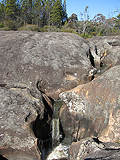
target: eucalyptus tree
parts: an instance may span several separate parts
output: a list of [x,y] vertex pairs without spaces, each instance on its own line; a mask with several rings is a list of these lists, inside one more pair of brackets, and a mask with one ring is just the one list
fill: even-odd
[[85,10],[83,11],[85,12],[80,12],[81,17],[82,29],[82,33],[85,34],[88,23],[90,18],[89,15],[88,10],[89,6],[86,6]]

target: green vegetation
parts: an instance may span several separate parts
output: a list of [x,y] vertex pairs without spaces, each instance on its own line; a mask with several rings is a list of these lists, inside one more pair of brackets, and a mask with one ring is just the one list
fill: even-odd
[[116,11],[119,15],[116,17],[112,17],[108,19],[104,16],[101,14],[96,14],[92,20],[90,20],[88,10],[88,5],[85,9],[84,12],[80,12],[81,14],[80,20],[79,21],[77,15],[73,13],[69,18],[67,17],[66,4],[66,0],[62,1],[63,0],[19,0],[21,1],[13,0],[4,0],[0,2],[0,30],[27,30],[45,32],[66,32],[75,33],[79,35],[84,38],[91,38],[89,37],[100,35],[98,36],[109,35],[116,35],[120,34],[120,12],[118,8],[117,7]]

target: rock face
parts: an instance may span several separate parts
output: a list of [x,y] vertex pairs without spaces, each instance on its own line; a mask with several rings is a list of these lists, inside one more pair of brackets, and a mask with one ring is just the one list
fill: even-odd
[[73,88],[79,84],[88,82],[87,77],[89,71],[91,67],[91,64],[87,55],[89,51],[89,47],[86,43],[88,41],[76,35],[67,33],[47,33],[25,32],[6,32],[2,31],[0,34],[0,75],[0,92],[1,100],[0,104],[1,114],[1,127],[0,131],[1,139],[0,150],[0,154],[10,160],[21,158],[22,159],[40,159],[40,151],[42,150],[43,142],[44,140],[49,139],[50,133],[50,123],[52,116],[52,106],[54,101],[52,98],[57,99],[60,92],[66,90]]
[[[120,36],[112,37],[97,37],[86,40],[77,35],[69,33],[41,33],[22,31],[24,32],[4,31],[0,31],[0,100],[1,98],[0,107],[1,112],[0,119],[1,126],[0,131],[1,142],[0,145],[0,155],[10,160],[23,159],[36,160],[41,158],[40,156],[43,145],[44,147],[43,141],[49,140],[50,134],[50,123],[53,112],[52,106],[54,102],[54,99],[59,99],[59,94],[64,103],[63,107],[60,110],[60,118],[65,135],[69,136],[71,141],[77,141],[83,138],[94,135],[99,137],[101,141],[120,141],[120,126],[119,128],[120,120],[120,71],[120,47],[119,40]],[[103,72],[107,70],[103,75],[93,80],[93,79],[101,68]]]
[[119,160],[120,158],[120,144],[118,143],[113,143],[109,142],[105,143],[100,141],[96,138],[92,138],[88,137],[89,138],[83,139],[81,141],[74,143],[76,142],[73,142],[69,150],[69,158],[67,159],[72,160],[93,160],[91,159],[96,160],[94,159],[102,160],[100,159],[109,160]]
[[[10,160],[15,160],[19,158],[21,159],[38,160],[40,159],[40,151],[39,151],[42,147],[43,140],[49,139],[50,129],[50,122],[52,115],[52,109],[49,103],[52,103],[48,97],[43,93],[42,92],[42,97],[39,91],[37,89],[31,90],[27,88],[10,88],[6,86],[7,87],[1,87],[0,90],[0,96],[1,102],[0,107],[1,111],[0,116],[1,125],[0,134],[1,132],[0,154]],[[46,99],[43,98],[46,97]]]
[[1,78],[0,83],[6,83],[11,86],[15,85],[20,86],[35,87],[38,80],[41,82],[41,87],[45,92],[48,95],[53,98],[57,99],[60,92],[66,90],[73,88],[78,85],[86,82],[86,78],[91,66],[87,55],[89,51],[89,47],[86,43],[88,41],[74,34],[68,33],[47,33],[25,32],[5,32],[1,31],[0,34],[1,39],[0,42],[1,53],[0,65],[1,63],[0,70],[0,76]]
[[60,117],[63,128],[65,135],[68,135],[72,137],[76,141],[89,136],[96,136],[100,137],[100,140],[107,142],[113,142],[120,141],[120,87],[119,89],[120,83],[120,66],[115,66],[117,67],[113,67],[107,71],[99,77],[88,83],[83,85],[80,85],[73,89],[69,91],[64,92],[60,94],[60,98],[64,101],[64,106],[61,108],[60,113]]
[[27,89],[15,88],[7,88],[3,87],[1,88],[0,89],[0,100],[1,98],[0,108],[1,112],[0,113],[0,120],[1,126],[0,133],[1,137],[0,150],[0,154],[4,156],[8,159],[11,160],[15,160],[19,158],[24,159],[35,160],[40,159],[40,156],[38,152],[37,145],[37,140],[35,136],[34,135],[32,128],[32,122],[34,122],[38,114],[37,111],[41,112],[41,116],[43,111],[44,113],[44,107],[40,106],[40,96],[38,96],[38,98],[33,97]]
[[104,71],[112,67],[112,66],[119,65],[120,65],[120,37],[119,35],[117,36],[100,36],[94,37],[89,39],[89,44],[91,52],[92,56],[93,55],[95,62],[94,61],[95,65],[96,68],[100,68],[101,65],[104,69]]

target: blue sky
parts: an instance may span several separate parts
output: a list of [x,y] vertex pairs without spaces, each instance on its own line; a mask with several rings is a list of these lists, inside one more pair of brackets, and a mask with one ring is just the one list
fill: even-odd
[[86,6],[89,6],[88,12],[89,10],[90,19],[91,19],[96,15],[99,13],[103,14],[106,18],[114,17],[118,15],[118,12],[117,14],[113,14],[112,16],[111,12],[114,12],[116,10],[116,6],[119,10],[120,8],[120,0],[66,0],[67,8],[68,17],[70,17],[72,14],[73,13],[77,14],[79,20],[80,18],[80,12],[83,12]]

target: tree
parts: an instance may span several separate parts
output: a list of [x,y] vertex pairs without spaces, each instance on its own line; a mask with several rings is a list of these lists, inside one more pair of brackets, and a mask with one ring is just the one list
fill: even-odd
[[14,20],[16,17],[18,9],[17,6],[17,1],[15,0],[7,0],[7,2],[5,8],[5,12],[8,18],[9,19]]
[[64,0],[62,8],[62,23],[63,25],[66,21],[67,20],[68,20],[66,8],[66,0]]
[[120,13],[117,17],[115,27],[113,27],[120,30]]
[[5,4],[3,0],[0,4],[0,22],[4,21],[5,19],[5,15],[6,17],[5,12]]
[[21,0],[22,16],[24,21],[24,25],[25,24],[27,23],[32,24],[33,14],[32,15],[33,7],[33,1],[31,0]]
[[53,7],[51,13],[50,17],[51,15],[51,20],[49,21],[53,24],[52,25],[56,26],[60,26],[62,21],[62,7],[61,0],[56,0],[53,4]]
[[68,23],[69,27],[74,28],[72,29],[76,28],[76,23],[78,20],[77,16],[74,12],[68,19]]
[[98,15],[95,15],[92,21],[96,29],[96,36],[97,34],[101,35],[105,34],[105,30],[106,18],[105,16],[101,14],[96,14]]
[[82,13],[80,12],[82,24],[82,32],[84,35],[87,27],[88,21],[89,23],[89,19],[88,8],[90,7],[86,6],[85,11]]
[[43,16],[43,9],[44,11],[43,4],[43,0],[36,0],[34,1],[33,12],[33,18],[34,16],[33,20],[34,18],[34,23],[36,23],[38,27],[42,27],[42,20],[41,20]]

